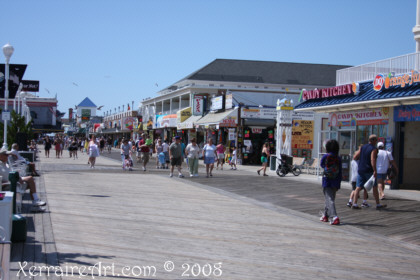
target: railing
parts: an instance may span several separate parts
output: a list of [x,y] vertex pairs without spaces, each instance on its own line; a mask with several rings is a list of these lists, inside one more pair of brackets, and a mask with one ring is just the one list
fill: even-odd
[[353,67],[337,70],[336,75],[336,84],[341,85],[348,84],[354,82],[361,82],[373,80],[377,74],[384,74],[393,73],[394,75],[398,75],[407,73],[413,70],[419,70],[420,62],[420,52],[405,55],[370,63]]

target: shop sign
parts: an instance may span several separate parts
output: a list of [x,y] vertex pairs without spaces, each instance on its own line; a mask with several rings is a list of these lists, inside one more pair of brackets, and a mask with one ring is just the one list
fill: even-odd
[[222,123],[219,123],[219,127],[236,127],[237,125],[237,117],[235,116],[229,116],[225,118],[220,122]]
[[252,133],[255,134],[261,134],[263,129],[261,128],[251,128]]
[[225,109],[229,109],[233,108],[233,94],[228,94],[227,96],[226,94],[225,103]]
[[388,124],[389,120],[389,107],[383,107],[385,108],[372,109],[353,112],[330,113],[329,120],[329,126],[336,127],[354,126],[367,125],[379,125]]
[[310,120],[293,120],[292,129],[292,136],[291,145],[293,149],[312,149],[313,147],[314,133],[314,121]]
[[172,127],[176,127],[177,125],[177,116],[176,114],[172,114],[170,115],[156,115],[156,123],[155,121],[156,127],[154,128]]
[[91,116],[91,110],[89,109],[81,109],[81,117],[82,121],[89,121]]
[[305,102],[307,100],[325,98],[338,96],[351,94],[354,93],[353,88],[354,86],[351,84],[346,84],[348,85],[343,85],[329,88],[317,89],[306,91],[308,90],[303,90],[302,94],[302,98]]
[[187,108],[180,110],[177,113],[177,119],[178,123],[182,123],[183,122],[192,116],[191,107],[187,107]]
[[375,91],[380,91],[384,88],[387,89],[394,86],[399,86],[403,88],[407,85],[413,85],[411,84],[420,82],[420,74],[416,71],[412,70],[411,73],[402,75],[400,76],[392,76],[390,72],[385,78],[383,74],[377,74],[373,82],[373,87]]
[[293,112],[292,117],[293,120],[314,120],[314,112]]
[[420,105],[406,105],[402,106],[394,107],[394,122],[399,122],[420,121]]
[[254,108],[250,109],[242,108],[241,113],[241,117],[244,118],[263,119],[276,119],[277,115],[277,112],[275,108]]
[[193,102],[193,115],[198,115],[202,116],[203,115],[204,105],[204,96],[194,95]]
[[218,97],[213,97],[211,100],[211,106],[210,110],[214,111],[215,110],[219,110],[223,108],[223,96],[216,96]]
[[124,129],[128,130],[133,131],[134,126],[136,119],[132,117],[127,117],[129,118],[125,118],[123,123],[124,125],[123,129]]
[[236,140],[236,136],[235,129],[229,129],[228,132],[228,140],[231,141]]

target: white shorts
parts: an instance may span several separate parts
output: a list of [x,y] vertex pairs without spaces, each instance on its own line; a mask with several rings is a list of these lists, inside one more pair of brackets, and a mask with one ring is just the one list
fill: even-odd
[[223,160],[225,157],[225,155],[221,153],[218,154],[218,159],[221,160]]

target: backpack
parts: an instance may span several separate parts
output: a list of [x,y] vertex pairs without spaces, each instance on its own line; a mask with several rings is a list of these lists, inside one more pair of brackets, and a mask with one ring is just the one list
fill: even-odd
[[338,177],[339,173],[339,157],[335,155],[328,155],[325,162],[324,172],[324,176],[329,179],[334,179]]

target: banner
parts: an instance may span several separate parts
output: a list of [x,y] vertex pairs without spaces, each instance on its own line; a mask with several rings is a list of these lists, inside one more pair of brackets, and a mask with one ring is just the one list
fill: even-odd
[[193,102],[193,115],[198,115],[202,116],[204,112],[204,97],[202,96],[194,95]]
[[192,116],[191,107],[187,107],[187,108],[180,110],[177,113],[177,122],[180,123],[184,122],[186,120],[190,117]]
[[330,113],[329,120],[329,126],[338,127],[352,126],[371,125],[381,125],[388,124],[389,120],[389,107],[385,107],[383,108],[363,110],[361,111],[350,112]]
[[394,122],[399,122],[420,121],[420,105],[406,105],[402,106],[394,107]]
[[291,140],[292,149],[312,149],[313,147],[314,133],[314,121],[309,120],[293,120],[292,129],[292,142]]
[[174,127],[178,126],[177,125],[177,114],[173,114],[169,115],[156,115],[156,121],[155,123],[156,127],[155,128]]

